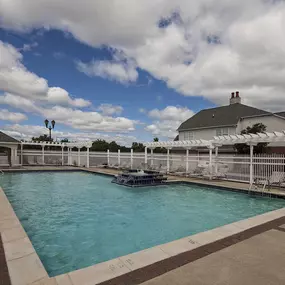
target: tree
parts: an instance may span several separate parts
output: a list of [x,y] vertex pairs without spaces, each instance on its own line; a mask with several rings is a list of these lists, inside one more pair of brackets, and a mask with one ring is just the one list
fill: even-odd
[[134,142],[132,144],[132,148],[134,152],[144,152],[145,147],[144,146],[142,143]]
[[112,152],[116,152],[120,149],[120,145],[119,145],[114,141],[113,141],[109,143],[109,150]]
[[32,141],[37,142],[44,142],[42,141],[50,142],[51,140],[51,142],[54,140],[47,135],[45,134],[43,135],[38,136],[40,137],[32,137]]
[[[257,123],[250,127],[251,126],[249,126],[245,129],[241,131],[241,134],[250,134],[265,133],[267,128],[264,124],[260,123]],[[250,153],[250,149],[249,145],[245,144],[235,144],[234,147],[237,151],[237,153],[242,154],[248,154]],[[268,143],[259,143],[255,146],[254,147],[254,153],[257,154],[266,153],[266,150]]]
[[[167,151],[165,148],[157,147],[154,149],[154,153],[166,153]],[[159,142],[159,140],[156,136],[153,140],[155,142]]]
[[109,143],[104,140],[98,139],[92,143],[91,151],[107,151],[109,148]]
[[65,138],[61,140],[61,143],[68,143],[70,141],[66,138]]

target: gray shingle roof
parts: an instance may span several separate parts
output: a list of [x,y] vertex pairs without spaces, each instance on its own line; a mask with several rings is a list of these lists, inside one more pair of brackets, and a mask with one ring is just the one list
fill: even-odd
[[226,106],[224,106],[208,109],[202,110],[189,119],[182,123],[178,129],[178,131],[195,129],[216,127],[227,126],[232,126],[237,125],[239,119],[243,117],[263,115],[270,114],[269,112],[252,107],[237,103]]
[[19,143],[19,141],[10,136],[9,136],[1,131],[0,132],[0,143],[3,142],[15,143]]
[[277,115],[285,118],[285,111],[281,112],[274,113]]

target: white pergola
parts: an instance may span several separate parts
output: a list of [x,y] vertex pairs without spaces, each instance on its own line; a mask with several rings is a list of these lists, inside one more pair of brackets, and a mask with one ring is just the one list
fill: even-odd
[[41,146],[42,148],[42,158],[44,162],[45,148],[46,147],[54,146],[57,147],[61,147],[62,151],[62,165],[64,165],[64,148],[67,147],[68,155],[68,165],[72,164],[71,152],[72,148],[77,148],[78,150],[78,165],[80,165],[80,149],[84,147],[86,147],[87,151],[86,153],[87,161],[86,165],[88,168],[90,164],[89,161],[89,151],[92,145],[92,141],[72,142],[65,143],[53,142],[32,142],[25,141],[21,142],[21,166],[23,163],[23,147],[24,145],[37,146]]
[[[151,155],[153,155],[153,149],[157,147],[163,147],[167,149],[167,171],[169,171],[169,150],[173,148],[184,148],[186,151],[186,161],[188,162],[189,150],[190,149],[200,147],[205,147],[209,149],[209,164],[211,169],[212,163],[212,153],[215,148],[215,156],[218,157],[218,148],[224,145],[246,144],[250,146],[250,184],[253,184],[253,153],[254,147],[259,143],[266,143],[285,142],[285,131],[281,132],[275,132],[269,133],[269,132],[253,134],[234,135],[222,136],[216,136],[211,140],[197,140],[177,141],[153,142],[145,143],[145,163],[147,163],[147,149],[149,148],[151,151]],[[188,172],[188,164],[186,162],[186,172]]]

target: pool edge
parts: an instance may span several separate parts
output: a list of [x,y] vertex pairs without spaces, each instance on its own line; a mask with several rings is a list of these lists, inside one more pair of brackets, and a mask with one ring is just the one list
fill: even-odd
[[[72,285],[82,285],[89,282],[93,284],[120,284],[121,280],[128,280],[134,284],[140,284],[133,281],[138,280],[138,276],[142,278],[150,277],[144,281],[164,273],[160,270],[168,271],[183,265],[183,262],[203,257],[206,253],[212,250],[206,247],[212,246],[216,243],[220,243],[220,248],[225,242],[230,243],[227,239],[239,240],[239,241],[252,236],[252,232],[260,231],[260,227],[264,229],[272,224],[279,225],[285,222],[285,208],[269,212],[230,224],[173,241],[127,255],[123,256],[101,263],[50,278],[47,273],[29,238],[24,230],[9,201],[3,189],[0,186],[0,204],[1,214],[0,218],[1,228],[1,235],[10,278],[12,285],[17,284],[16,280],[30,278],[30,280],[23,284],[28,285],[38,281],[66,279]],[[9,221],[12,225],[7,225],[3,231],[4,220]],[[27,276],[26,272],[31,272],[34,274]],[[114,279],[117,283],[112,283]]]

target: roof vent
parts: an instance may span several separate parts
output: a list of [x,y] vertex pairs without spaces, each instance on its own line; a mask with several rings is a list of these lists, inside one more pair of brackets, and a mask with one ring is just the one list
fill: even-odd
[[239,94],[239,91],[234,92],[236,93],[232,92],[231,95],[230,102],[230,106],[232,104],[240,103],[239,104],[241,103],[241,98]]

